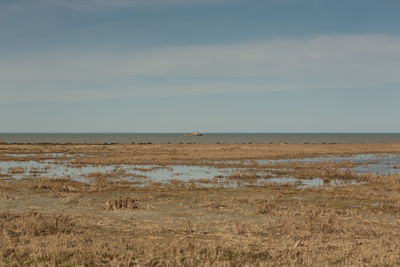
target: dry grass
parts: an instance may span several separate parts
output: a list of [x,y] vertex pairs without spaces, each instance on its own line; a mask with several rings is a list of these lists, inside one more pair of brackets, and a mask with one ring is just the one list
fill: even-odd
[[138,208],[138,206],[137,201],[130,197],[123,198],[119,197],[118,199],[114,200],[110,200],[105,203],[105,206],[107,210],[115,210],[122,209],[133,210]]
[[[122,263],[126,264],[179,266],[184,265],[244,265],[353,265],[396,265],[400,263],[400,259],[397,252],[400,247],[399,219],[390,208],[370,206],[354,207],[343,198],[329,194],[329,190],[319,192],[307,191],[301,194],[303,200],[293,199],[294,190],[283,191],[270,188],[255,188],[228,190],[206,189],[190,190],[183,188],[157,188],[137,190],[138,198],[146,199],[156,206],[155,210],[143,212],[137,210],[127,219],[125,213],[113,213],[101,220],[92,218],[97,212],[84,215],[77,212],[72,216],[57,214],[52,215],[37,211],[21,212],[3,212],[0,216],[3,243],[0,251],[4,265],[21,264],[33,265],[38,264],[80,264],[84,263],[97,265]],[[117,212],[132,209],[136,210],[137,201],[129,197],[125,198],[121,197],[107,205]],[[356,192],[361,192],[360,196],[365,197],[363,188],[353,188],[353,196]],[[335,193],[349,196],[349,190]],[[160,219],[149,220],[153,215]],[[311,198],[318,198],[317,203]],[[358,199],[357,203],[365,203]]]
[[[18,158],[5,157],[3,154],[34,154],[37,156],[28,156],[20,160],[32,160],[43,159],[43,154],[62,153],[73,156],[72,163],[77,165],[81,164],[86,165],[135,164],[152,164],[159,165],[182,164],[207,164],[207,161],[212,162],[226,160],[263,159],[268,158],[273,159],[314,157],[328,154],[335,155],[349,155],[367,153],[400,153],[400,143],[392,144],[335,144],[331,145],[321,144],[249,144],[245,145],[221,144],[217,145],[211,144],[196,144],[186,145],[182,144],[148,145],[131,144],[129,145],[110,145],[58,144],[19,145],[9,144],[0,144],[0,160],[18,160]],[[68,157],[64,158],[57,157],[57,159],[68,159]]]
[[0,218],[1,222],[1,226],[5,240],[14,241],[19,241],[23,237],[32,237],[47,236],[56,234],[61,233],[68,234],[76,231],[77,229],[76,224],[72,222],[68,216],[59,215],[55,216],[44,215],[35,211],[30,211],[19,214],[9,211],[1,213]]
[[[226,266],[371,266],[400,266],[400,175],[359,175],[347,170],[348,166],[322,163],[318,164],[286,164],[277,170],[304,179],[310,179],[318,176],[326,179],[359,180],[358,184],[336,187],[328,185],[320,187],[300,188],[290,184],[278,186],[270,185],[235,188],[211,187],[179,182],[165,185],[155,183],[145,186],[133,186],[128,183],[116,181],[112,176],[97,175],[90,184],[67,179],[35,178],[23,180],[0,180],[0,266],[7,266]],[[147,160],[153,157],[155,161],[172,162],[196,154],[197,148],[202,154],[206,148],[211,153],[200,157],[210,160],[217,155],[234,158],[247,151],[247,157],[257,157],[273,148],[275,156],[302,155],[324,151],[322,146],[310,147],[285,145],[257,146],[216,145],[203,147],[199,145],[181,146],[130,145],[125,148],[129,153],[122,152],[121,146],[55,146],[10,146],[9,150],[21,149],[21,153],[31,153],[33,149],[69,152],[74,148],[79,152],[85,147],[93,156],[96,151],[113,154],[109,162],[131,161],[128,156],[136,151]],[[375,150],[393,152],[389,146],[343,146],[329,145],[329,149],[346,153]],[[243,181],[252,180],[271,171],[270,166],[262,168],[253,166],[231,177]],[[235,148],[241,151],[238,155],[227,155],[236,152]],[[177,156],[182,151],[188,154]]]
[[[392,218],[391,213],[377,214],[374,210],[336,206],[329,198],[314,204],[311,200],[292,200],[284,194],[268,191],[273,197],[264,198],[267,191],[260,189],[248,191],[222,192],[219,203],[217,199],[210,200],[207,193],[184,191],[181,187],[178,191],[168,191],[170,196],[164,196],[163,200],[169,202],[170,206],[185,201],[197,212],[205,199],[209,199],[208,214],[216,214],[218,219],[197,217],[194,212],[192,216],[176,217],[171,221],[159,208],[154,212],[162,217],[160,224],[153,221],[148,224],[134,218],[141,215],[135,211],[128,228],[124,227],[126,219],[121,223],[110,217],[101,221],[85,216],[76,216],[54,215],[30,211],[21,213],[11,212],[0,213],[0,221],[3,243],[0,251],[4,265],[77,264],[111,265],[119,263],[128,264],[172,266],[203,265],[319,265],[399,265],[400,234],[398,230],[398,220]],[[129,207],[129,199],[119,199],[116,205]],[[185,204],[180,210],[183,214],[189,211]],[[248,192],[253,198],[244,198]],[[197,196],[197,201],[191,200],[192,196]]]
[[30,189],[37,192],[48,193],[86,193],[105,192],[113,190],[127,189],[131,188],[131,184],[127,182],[123,181],[110,181],[106,179],[102,178],[96,179],[94,183],[85,183],[64,178],[64,179],[33,178],[28,180]]
[[24,168],[20,167],[15,167],[13,168],[9,168],[8,171],[10,174],[21,174],[25,173],[26,170]]

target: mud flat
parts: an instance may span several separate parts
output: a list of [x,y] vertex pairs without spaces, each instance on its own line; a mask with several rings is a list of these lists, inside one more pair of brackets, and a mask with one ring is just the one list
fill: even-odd
[[247,265],[265,266],[278,265],[319,266],[328,265],[356,265],[398,266],[400,262],[400,143],[387,144],[284,144],[208,145],[204,144],[160,145],[145,144],[113,145],[45,144],[39,145],[0,145],[0,266],[25,265],[29,266],[64,265],[179,266],[214,265],[234,266]]

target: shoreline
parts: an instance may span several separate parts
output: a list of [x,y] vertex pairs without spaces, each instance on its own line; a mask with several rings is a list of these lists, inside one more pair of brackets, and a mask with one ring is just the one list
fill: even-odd
[[248,134],[244,133],[207,133],[202,136],[185,136],[185,133],[170,133],[164,134],[160,133],[142,134],[137,133],[133,134],[126,133],[116,134],[86,133],[88,134],[43,134],[0,134],[0,142],[4,143],[33,144],[42,144],[49,143],[64,144],[71,143],[75,144],[79,143],[92,144],[129,144],[133,143],[146,144],[187,144],[192,143],[215,144],[244,144],[255,143],[259,144],[280,143],[287,143],[320,144],[324,143],[329,144],[340,143],[344,144],[359,143],[377,143],[381,144],[388,143],[400,142],[400,134],[396,133],[300,133],[286,133],[278,134],[269,133],[265,134],[261,133]]

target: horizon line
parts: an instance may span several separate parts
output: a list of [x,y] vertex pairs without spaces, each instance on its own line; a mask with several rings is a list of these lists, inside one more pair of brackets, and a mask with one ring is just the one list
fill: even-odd
[[[303,131],[283,132],[235,132],[231,131],[227,132],[209,132],[205,131],[201,134],[400,134],[400,132],[345,132],[347,131],[342,132],[338,131],[339,132],[318,132],[320,131],[312,132]],[[1,135],[8,134],[185,134],[191,132],[185,131],[180,131],[178,132],[0,132]]]

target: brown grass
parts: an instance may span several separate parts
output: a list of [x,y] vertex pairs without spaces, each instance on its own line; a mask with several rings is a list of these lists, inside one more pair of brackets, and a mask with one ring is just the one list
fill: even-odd
[[21,237],[32,237],[47,236],[62,233],[68,234],[76,231],[77,229],[76,225],[72,222],[68,216],[59,215],[55,216],[44,215],[35,211],[30,211],[19,214],[7,211],[0,214],[1,226],[5,239],[12,241],[20,240]]
[[110,200],[106,202],[105,206],[107,210],[115,210],[122,209],[133,210],[138,208],[137,200],[136,202],[132,197],[121,198],[121,197],[115,200]]
[[[200,186],[193,183],[153,184],[137,186],[100,175],[89,184],[66,179],[36,178],[21,180],[0,180],[0,266],[212,266],[395,266],[400,265],[400,175],[359,175],[347,170],[347,165],[324,164],[285,164],[276,170],[304,179],[311,179],[317,176],[327,179],[358,180],[358,184],[334,187],[328,184],[321,187],[299,188],[290,184],[278,186],[272,184],[235,188]],[[171,162],[196,154],[196,150],[208,149],[211,153],[201,156],[208,160],[217,155],[234,158],[246,151],[249,158],[261,156],[269,151],[269,147],[225,145],[206,146],[152,145],[130,145],[125,148],[129,153],[122,152],[122,146],[108,146],[103,150],[102,146],[82,146],[92,154],[96,151],[113,154],[109,162],[130,161],[128,154],[150,152],[143,158]],[[323,146],[311,147],[284,145],[270,145],[275,149],[274,156],[307,155],[323,150]],[[390,146],[345,146],[328,145],[335,151],[391,151]],[[237,180],[249,180],[272,171],[270,167],[253,167],[237,174]],[[20,152],[29,153],[32,149],[70,152],[73,148],[79,151],[84,148],[72,146],[42,146],[22,147]],[[176,154],[183,151],[187,153],[181,157]],[[165,155],[170,150],[170,159]],[[10,150],[19,148],[11,145]],[[239,148],[238,155],[227,155],[236,153]]]
[[[182,164],[205,164],[209,161],[257,159],[265,159],[300,158],[320,156],[328,154],[335,155],[348,155],[368,153],[400,153],[400,143],[393,144],[335,144],[331,145],[321,144],[248,144],[244,145],[222,144],[217,145],[211,144],[193,144],[189,145],[179,144],[141,145],[137,144],[123,145],[98,145],[68,144],[28,145],[0,144],[0,160],[11,160],[1,154],[37,154],[37,156],[30,156],[21,160],[30,160],[41,159],[41,154],[50,153],[63,153],[73,156],[72,164],[94,165],[98,164],[102,165],[119,164],[153,164],[157,165]],[[17,158],[12,158],[12,160],[17,160]]]

